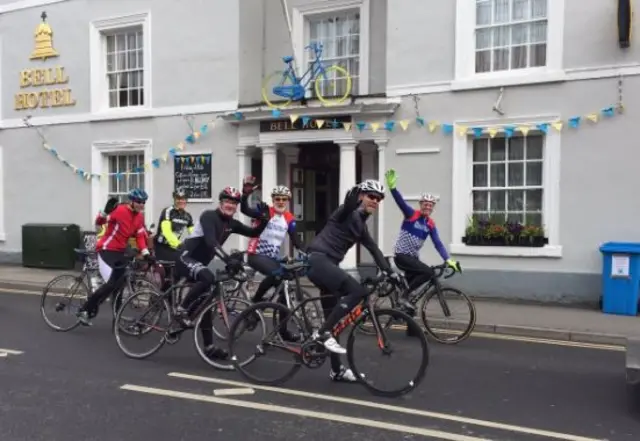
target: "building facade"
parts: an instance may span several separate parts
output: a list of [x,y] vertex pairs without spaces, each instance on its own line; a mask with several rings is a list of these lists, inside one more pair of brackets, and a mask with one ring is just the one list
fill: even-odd
[[[633,104],[638,85],[640,51],[634,46],[620,48],[616,3],[587,0],[460,0],[434,3],[421,0],[288,0],[286,15],[281,2],[267,0],[201,1],[142,0],[130,2],[63,0],[0,1],[1,36],[0,249],[4,259],[15,259],[21,248],[21,225],[28,223],[75,223],[89,230],[95,214],[110,195],[121,195],[134,186],[144,186],[152,196],[147,208],[148,223],[153,223],[177,184],[191,188],[190,210],[196,214],[212,206],[222,185],[239,185],[244,174],[258,175],[265,191],[282,182],[293,189],[292,208],[305,242],[315,235],[350,186],[364,178],[380,178],[389,167],[399,171],[398,187],[412,205],[423,191],[441,195],[434,217],[444,243],[465,270],[453,283],[474,295],[574,302],[595,301],[600,294],[601,258],[598,245],[611,240],[632,241],[640,239],[634,216],[639,211],[623,197],[636,183],[632,132],[637,112]],[[351,98],[330,107],[315,99],[313,81],[305,101],[275,111],[264,103],[263,78],[286,67],[283,56],[294,55],[299,73],[314,60],[306,46],[322,42],[324,61],[347,68],[351,78]],[[464,240],[470,216],[502,218],[544,228],[545,246],[475,246]],[[391,254],[401,220],[401,213],[389,198],[371,222],[372,233],[385,253]],[[354,249],[343,262],[346,269],[372,261],[366,250]],[[320,80],[320,90],[341,93],[346,79]],[[435,264],[441,259],[427,243],[422,257]],[[245,246],[240,237],[228,246]]]

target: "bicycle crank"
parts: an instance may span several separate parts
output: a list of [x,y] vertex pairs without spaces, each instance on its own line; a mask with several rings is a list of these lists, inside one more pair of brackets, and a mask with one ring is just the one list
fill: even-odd
[[329,351],[321,344],[317,342],[310,342],[303,345],[301,349],[301,359],[303,364],[307,367],[311,369],[316,369],[321,367],[325,362],[329,353]]

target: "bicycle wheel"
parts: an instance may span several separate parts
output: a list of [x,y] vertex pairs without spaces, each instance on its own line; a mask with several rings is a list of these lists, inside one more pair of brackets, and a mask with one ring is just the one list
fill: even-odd
[[[137,359],[144,359],[156,353],[166,343],[166,334],[172,322],[172,315],[170,306],[164,297],[154,290],[144,290],[136,293],[125,301],[116,316],[116,326],[114,326],[114,333],[118,346],[127,357]],[[148,335],[152,335],[155,342],[147,349],[134,349],[135,345]],[[140,310],[142,314],[135,314]],[[140,315],[136,319],[135,315]]]
[[285,76],[284,71],[275,71],[264,79],[262,87],[262,97],[264,101],[270,108],[279,109],[283,109],[291,105],[292,99],[290,98],[283,97],[274,93],[274,87],[289,87],[295,84],[289,75]]
[[334,106],[342,103],[350,96],[352,85],[352,78],[346,69],[338,65],[334,65],[327,68],[315,77],[315,89],[317,98],[326,106]]
[[[449,287],[441,287],[439,292],[437,288],[427,293],[421,310],[421,318],[428,335],[440,343],[447,344],[457,344],[467,339],[474,330],[476,322],[476,312],[475,305],[464,293],[457,289]],[[461,311],[460,318],[453,318],[454,314],[454,310]],[[432,308],[428,312],[429,304]]]
[[[302,359],[302,344],[296,343],[284,342],[280,336],[281,329],[289,329],[288,326],[295,325],[302,330],[302,325],[286,306],[272,302],[261,302],[253,305],[241,313],[232,325],[229,335],[229,354],[234,368],[245,378],[254,383],[269,385],[276,385],[281,384],[292,378],[301,367]],[[268,326],[265,332],[258,331],[259,339],[251,341],[252,326],[255,322],[257,314],[258,317],[278,316],[286,318],[274,327]],[[266,360],[265,366],[255,367],[258,360]],[[248,341],[239,341],[241,337],[249,337]],[[284,373],[274,373],[280,368],[284,369]],[[262,375],[272,375],[270,378]]]
[[[59,332],[66,332],[76,328],[80,323],[76,315],[77,312],[81,306],[87,299],[91,292],[84,280],[84,275],[80,276],[69,274],[64,274],[56,277],[47,284],[43,290],[41,297],[40,308],[41,314],[46,324],[51,328]],[[50,313],[46,312],[48,300],[51,300],[53,307]],[[76,304],[73,304],[74,300],[78,300]]]
[[[229,331],[227,324],[231,325],[242,312],[250,307],[251,303],[243,299],[237,298],[226,298],[224,305],[225,311],[221,310],[220,300],[218,298],[200,314],[197,319],[194,328],[194,342],[196,350],[203,361],[215,368],[223,370],[233,370],[234,366],[231,360],[212,360],[205,355],[204,343],[202,339],[202,326],[204,323],[204,318],[207,311],[210,311],[212,315],[212,328],[214,334],[224,341],[228,341]],[[258,314],[259,320],[257,331],[263,335],[266,330],[266,325],[263,317]],[[250,357],[239,363],[243,365],[249,363],[254,359]],[[226,313],[228,322],[223,318]],[[237,311],[237,314],[231,314],[232,311]],[[223,338],[220,338],[220,334],[223,334]],[[218,326],[216,329],[216,324],[217,321]]]
[[[382,324],[388,321],[396,323],[403,322],[411,334],[406,334],[395,327],[388,329],[381,328],[381,333],[375,336],[366,336],[356,331],[357,327],[352,327],[347,343],[347,356],[349,365],[355,375],[366,388],[376,396],[397,397],[408,393],[417,387],[424,378],[429,361],[429,352],[427,340],[419,325],[408,315],[398,310],[390,309],[376,309],[365,315],[374,314],[378,322]],[[373,347],[377,347],[383,356],[391,356],[395,351],[404,352],[409,355],[402,356],[393,362],[394,375],[389,375],[390,368],[383,369],[380,377],[384,380],[393,380],[402,378],[399,386],[383,388],[370,372],[366,372],[359,367],[365,360],[369,360],[369,367],[377,367],[381,363],[377,361],[371,361]],[[396,371],[404,369],[418,357],[418,367],[405,377]],[[359,356],[355,355],[356,336],[360,337],[357,341],[368,339],[368,350],[358,350]],[[398,343],[390,344],[391,338],[398,338],[406,340]],[[366,320],[364,314],[359,320]],[[356,358],[360,361],[356,364]]]

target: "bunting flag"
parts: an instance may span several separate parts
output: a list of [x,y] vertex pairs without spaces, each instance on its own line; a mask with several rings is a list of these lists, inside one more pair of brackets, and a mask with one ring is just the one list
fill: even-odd
[[[437,120],[430,120],[419,116],[413,119],[391,120],[368,122],[361,121],[341,122],[334,120],[314,118],[303,114],[287,114],[292,124],[300,119],[304,126],[314,121],[317,128],[341,128],[348,132],[353,131],[362,132],[367,129],[375,133],[379,130],[384,130],[390,132],[407,131],[412,125],[420,129],[426,129],[430,134],[440,133],[447,135],[469,136],[481,137],[487,134],[492,138],[500,134],[510,137],[519,134],[526,136],[532,131],[547,133],[552,129],[560,132],[565,128],[578,129],[584,125],[595,125],[603,120],[614,117],[618,113],[622,113],[623,108],[619,105],[615,105],[582,115],[573,116],[565,120],[560,119],[532,124],[502,125],[476,127],[454,123],[443,123]],[[283,111],[274,108],[271,115],[275,118],[282,117]],[[239,110],[234,113],[236,120],[241,120],[245,117]]]
[[[204,124],[197,130],[185,137],[183,141],[168,149],[168,151],[159,157],[155,158],[141,166],[139,166],[125,172],[116,173],[115,177],[119,180],[131,174],[147,171],[153,168],[158,169],[162,164],[166,164],[170,158],[172,159],[189,145],[195,144],[202,136],[210,132],[218,121],[216,120]],[[43,141],[43,148],[48,151],[51,155],[71,170],[82,179],[88,181],[92,179],[97,179],[106,178],[106,173],[100,174],[92,173],[87,169],[79,167],[71,163],[62,156],[55,147]],[[188,159],[192,162],[199,161],[204,164],[208,157],[203,156],[196,158],[192,156]],[[182,157],[179,159],[184,162],[186,159]]]

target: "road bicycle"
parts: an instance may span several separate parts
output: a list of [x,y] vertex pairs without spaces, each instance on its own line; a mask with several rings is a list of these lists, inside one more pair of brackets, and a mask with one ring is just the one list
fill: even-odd
[[[243,275],[238,272],[233,272],[228,269],[216,271],[216,282],[212,288],[199,297],[191,308],[190,317],[195,318],[193,326],[184,326],[176,316],[176,311],[192,284],[184,278],[177,280],[176,271],[172,271],[173,282],[163,293],[156,289],[141,290],[124,302],[116,317],[115,338],[120,349],[128,358],[145,359],[156,353],[166,344],[172,345],[177,343],[186,330],[194,329],[194,344],[199,356],[208,364],[220,370],[232,370],[233,366],[230,361],[209,359],[206,355],[204,345],[199,337],[209,311],[211,319],[222,318],[222,326],[216,326],[211,322],[212,331],[218,339],[227,340],[233,317],[239,316],[239,312],[249,307],[251,303],[246,299],[226,294],[224,286],[226,282],[237,277],[241,279]],[[133,348],[134,344],[152,333],[156,338],[149,349],[139,350]],[[143,310],[138,318],[130,318],[137,310]],[[263,318],[259,317],[262,330],[266,329]],[[173,266],[174,262],[163,262],[169,266]]]
[[[420,309],[421,320],[427,335],[442,344],[457,344],[467,339],[472,333],[476,324],[476,309],[472,300],[460,290],[442,284],[439,278],[448,279],[457,273],[445,263],[431,267],[434,272],[434,278],[410,292],[406,299],[418,310],[418,304],[422,301]],[[409,289],[405,278],[400,285],[392,285],[383,283],[373,286],[371,279],[366,279],[362,282],[375,292],[374,307],[385,307],[398,308],[404,310],[398,303],[399,296]],[[459,307],[468,314],[468,318],[452,318],[452,307]],[[374,332],[369,323],[364,323],[359,330],[366,333]],[[384,256],[388,263],[392,265],[393,256]],[[384,325],[391,326],[392,322]],[[435,308],[430,308],[433,304]]]
[[[297,76],[293,65],[294,57],[290,56],[282,57],[287,66],[286,70],[274,72],[263,81],[262,96],[265,103],[272,108],[283,109],[290,105],[292,101],[304,101],[308,87],[313,81],[316,96],[324,106],[332,106],[340,104],[350,96],[352,85],[352,78],[346,69],[338,65],[327,66],[322,58],[323,45],[318,42],[306,46],[304,50],[313,50],[315,57],[302,77]],[[268,96],[274,95],[273,100]]]
[[[80,274],[63,274],[55,277],[44,288],[41,296],[40,309],[42,317],[48,326],[58,332],[67,332],[73,330],[81,324],[76,314],[87,299],[100,285],[101,278],[98,269],[91,263],[95,261],[97,255],[96,251],[84,249],[75,249],[76,254],[84,262]],[[119,287],[110,295],[112,316],[112,325],[114,325],[117,311],[123,300],[132,295],[138,289],[153,287],[147,276],[148,271],[153,271],[153,267],[142,262],[134,256],[127,255],[127,263],[113,269],[125,268],[125,273]],[[99,307],[89,313],[90,318],[97,317]],[[53,307],[51,312],[47,312],[47,302],[52,299]],[[140,265],[145,265],[143,270]]]
[[[346,345],[348,365],[360,383],[372,393],[380,396],[395,397],[407,394],[418,386],[424,378],[429,361],[429,352],[427,340],[419,325],[408,314],[396,309],[373,308],[368,295],[333,328],[332,333],[336,339],[351,326]],[[324,298],[334,296],[321,296],[303,300],[293,310],[279,303],[269,302],[260,302],[242,312],[231,327],[229,342],[229,353],[237,371],[249,381],[260,384],[273,385],[281,384],[292,378],[303,365],[311,369],[317,369],[323,365],[330,353],[322,344],[314,340],[312,335],[319,327],[319,323],[314,323],[306,314],[306,303],[319,302]],[[375,347],[385,357],[390,357],[398,350],[406,349],[411,358],[416,358],[420,361],[417,370],[408,378],[403,378],[400,387],[385,389],[370,377],[361,366],[368,361],[367,369],[375,367],[380,363],[369,362],[370,355],[355,356],[355,342],[362,340],[367,336],[356,331],[359,324],[367,320],[371,321],[375,329],[375,337],[371,338],[371,348]],[[241,363],[237,353],[244,348],[238,342],[239,337],[245,335],[253,314],[276,317],[274,328],[265,334],[252,355],[250,363]],[[276,350],[289,357],[291,365],[284,373],[271,378],[264,378],[274,369],[258,369],[259,374],[250,372],[249,368],[259,359]],[[301,333],[301,343],[285,342],[279,335],[291,322]],[[406,323],[406,328],[412,331],[410,336],[380,326],[389,320]],[[284,266],[287,271],[295,274],[307,265],[303,262],[298,262]],[[401,336],[406,341],[391,345],[390,336],[396,337]],[[404,367],[408,364],[406,360],[398,360],[393,365]],[[273,366],[282,366],[287,362],[279,358]],[[401,375],[381,375],[386,379],[396,379]],[[388,279],[383,273],[379,278]]]

